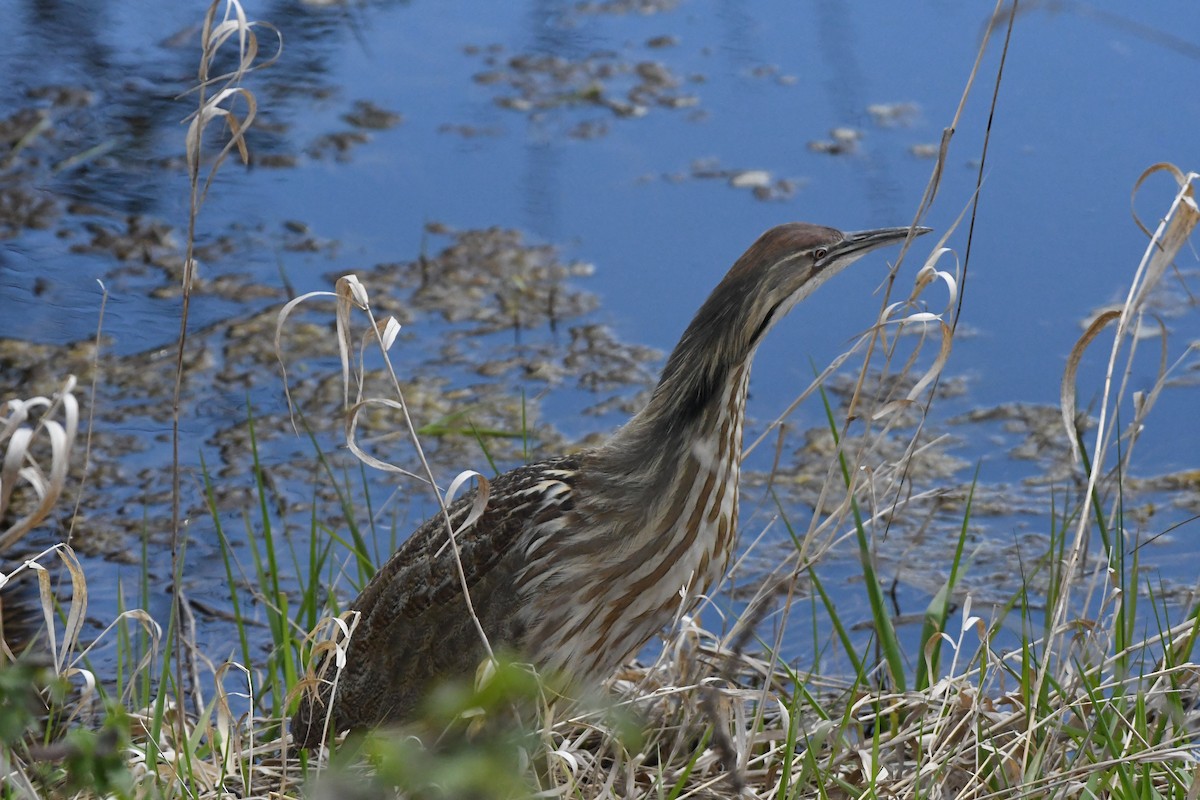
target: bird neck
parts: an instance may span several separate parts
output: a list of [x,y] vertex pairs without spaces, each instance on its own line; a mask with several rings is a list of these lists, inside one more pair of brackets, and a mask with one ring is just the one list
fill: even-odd
[[688,459],[695,458],[704,473],[720,462],[731,461],[736,471],[740,458],[744,412],[750,370],[756,342],[743,352],[721,346],[714,335],[719,326],[709,325],[698,315],[668,360],[662,376],[647,405],[597,451],[598,467],[626,492],[642,490],[660,497],[663,485],[676,476],[690,474]]

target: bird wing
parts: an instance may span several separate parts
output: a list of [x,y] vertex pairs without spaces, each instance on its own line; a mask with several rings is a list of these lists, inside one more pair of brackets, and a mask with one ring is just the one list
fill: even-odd
[[[362,614],[366,624],[382,612],[383,620],[416,619],[432,608],[454,604],[461,598],[463,584],[456,567],[444,516],[440,512],[424,522],[394,554],[372,579],[351,607]],[[455,536],[467,588],[471,589],[492,572],[511,551],[520,531],[532,522],[531,517],[539,502],[538,486],[548,472],[573,473],[578,464],[575,457],[567,456],[520,467],[503,474],[491,482],[491,492],[485,509],[478,519]],[[475,500],[477,490],[473,489],[447,509],[451,524],[456,530],[465,521]]]
[[[370,581],[351,607],[362,615],[352,637],[333,710],[333,729],[361,728],[410,717],[432,682],[443,677],[469,675],[484,657],[482,642],[463,601],[463,587],[448,540],[445,518],[439,513],[420,526]],[[517,468],[494,479],[484,513],[472,524],[454,536],[476,615],[493,648],[520,649],[523,630],[519,613],[521,601],[516,578],[521,561],[520,534],[547,512],[544,486],[549,479],[569,486],[578,464],[576,457],[564,457]],[[304,696],[291,724],[292,737],[302,746],[312,746],[319,741],[332,685],[325,681],[315,693]],[[473,490],[448,508],[451,524],[457,528],[465,521],[475,497]],[[570,504],[570,491],[558,488],[558,502]]]

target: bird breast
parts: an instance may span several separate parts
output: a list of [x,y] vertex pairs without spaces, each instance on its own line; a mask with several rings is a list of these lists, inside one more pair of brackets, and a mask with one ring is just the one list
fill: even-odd
[[633,655],[658,631],[688,609],[726,573],[734,547],[737,516],[743,410],[748,369],[736,371],[724,396],[696,423],[702,427],[689,437],[690,447],[657,467],[671,471],[664,491],[658,490],[653,500],[629,494],[622,501],[592,497],[579,487],[569,487],[570,476],[561,476],[562,486],[543,486],[544,496],[572,497],[570,512],[548,516],[546,526],[529,539],[523,583],[525,641],[522,649],[543,668],[569,670],[577,677],[600,679]]

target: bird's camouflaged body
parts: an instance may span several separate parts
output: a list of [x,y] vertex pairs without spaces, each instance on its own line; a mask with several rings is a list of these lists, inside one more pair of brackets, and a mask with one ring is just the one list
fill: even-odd
[[[797,222],[770,229],[736,262],[693,319],[667,363],[648,405],[599,448],[516,468],[494,479],[483,515],[455,537],[477,618],[493,649],[508,650],[540,667],[586,681],[603,679],[722,577],[734,550],[744,407],[752,358],[765,333],[796,304],[829,277],[873,248],[902,240],[909,230],[893,228],[852,234]],[[317,690],[304,696],[290,726],[295,743],[305,747],[321,742],[327,713],[334,733],[410,718],[434,681],[472,674],[487,653],[467,609],[444,518],[439,514],[424,523],[376,574],[350,608],[360,615],[331,707],[332,674],[325,674]],[[468,517],[474,497],[473,491],[450,506],[450,523],[456,530]]]

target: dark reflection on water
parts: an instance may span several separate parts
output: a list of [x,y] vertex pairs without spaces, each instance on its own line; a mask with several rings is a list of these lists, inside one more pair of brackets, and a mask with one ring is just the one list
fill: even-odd
[[[828,102],[840,122],[863,130],[870,126],[870,118],[865,109],[874,101],[869,94],[869,82],[859,61],[863,45],[855,30],[858,25],[871,25],[870,15],[854,14],[854,5],[836,0],[818,0],[816,9],[813,41],[817,44],[825,69],[823,82]],[[908,220],[914,187],[903,186],[892,172],[890,162],[895,152],[885,148],[871,148],[863,154],[860,164],[863,187],[862,195],[869,203],[870,220]]]

